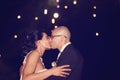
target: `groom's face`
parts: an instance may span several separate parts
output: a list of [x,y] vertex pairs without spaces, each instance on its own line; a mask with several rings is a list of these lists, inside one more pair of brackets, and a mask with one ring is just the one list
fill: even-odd
[[59,48],[61,45],[61,43],[63,39],[63,37],[60,32],[58,32],[55,28],[53,31],[52,29],[51,40],[51,48],[54,49]]

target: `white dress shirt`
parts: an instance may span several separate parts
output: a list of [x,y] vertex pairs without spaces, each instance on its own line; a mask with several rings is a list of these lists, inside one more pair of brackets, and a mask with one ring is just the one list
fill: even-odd
[[57,61],[58,60],[61,54],[66,47],[70,44],[72,43],[70,42],[69,42],[65,44],[61,49],[57,57]]

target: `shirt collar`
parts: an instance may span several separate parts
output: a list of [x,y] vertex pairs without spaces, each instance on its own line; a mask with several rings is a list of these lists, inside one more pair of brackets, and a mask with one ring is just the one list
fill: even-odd
[[64,52],[62,51],[70,44],[72,43],[70,42],[66,43],[61,49],[60,52]]

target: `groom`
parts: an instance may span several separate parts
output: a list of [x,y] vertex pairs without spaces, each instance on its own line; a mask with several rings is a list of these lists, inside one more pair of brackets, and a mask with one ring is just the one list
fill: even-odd
[[71,70],[72,69],[68,76],[66,77],[60,77],[52,76],[46,79],[47,80],[81,80],[81,76],[83,64],[83,58],[79,51],[76,49],[74,47],[71,43],[70,41],[71,35],[71,34],[68,28],[64,26],[59,26],[59,27],[54,29],[53,31],[52,29],[51,40],[51,45],[52,49],[57,49],[61,52],[58,54],[57,60],[56,62],[57,66],[65,65],[66,64],[70,65]]

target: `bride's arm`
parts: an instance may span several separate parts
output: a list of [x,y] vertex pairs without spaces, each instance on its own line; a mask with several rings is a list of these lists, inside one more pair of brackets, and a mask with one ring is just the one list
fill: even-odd
[[34,78],[30,76],[33,75],[35,72],[36,66],[39,60],[39,56],[40,57],[38,53],[35,51],[32,52],[27,56],[25,65],[24,66],[22,74],[22,80],[34,80],[31,78]]
[[20,72],[20,77],[23,71],[23,65],[21,65],[19,70]]

